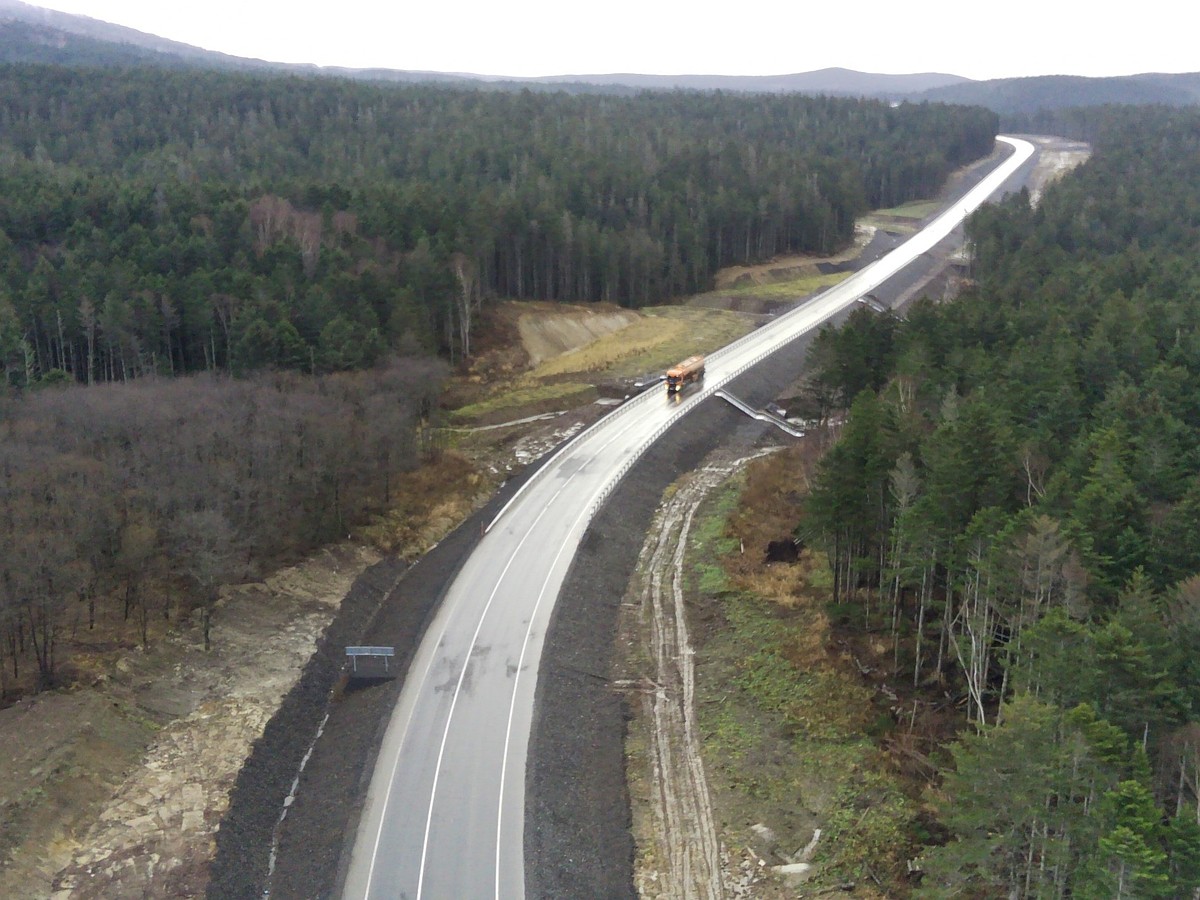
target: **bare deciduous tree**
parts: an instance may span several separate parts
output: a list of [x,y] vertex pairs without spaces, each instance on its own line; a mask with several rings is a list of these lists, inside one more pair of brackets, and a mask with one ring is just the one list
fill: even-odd
[[233,529],[223,514],[214,509],[205,509],[182,515],[174,526],[174,548],[177,564],[193,585],[198,594],[205,652],[211,650],[211,627],[220,585],[230,580],[236,573],[237,542]]

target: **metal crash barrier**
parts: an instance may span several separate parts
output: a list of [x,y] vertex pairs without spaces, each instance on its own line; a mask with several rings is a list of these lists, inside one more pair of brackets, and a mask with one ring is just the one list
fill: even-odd
[[390,668],[390,659],[395,656],[395,646],[346,646],[346,655],[351,663],[351,677],[374,678],[382,678],[395,677]]

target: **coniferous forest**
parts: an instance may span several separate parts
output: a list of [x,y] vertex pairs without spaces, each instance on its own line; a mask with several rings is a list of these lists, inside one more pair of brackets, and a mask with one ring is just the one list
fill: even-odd
[[716,268],[792,251],[827,251],[847,243],[861,211],[933,194],[952,168],[991,152],[996,116],[982,109],[788,96],[657,93],[626,97],[374,85],[329,79],[7,65],[0,71],[0,358],[13,385],[63,375],[85,383],[210,370],[292,369],[319,373],[367,367],[397,348],[468,356],[480,306],[493,296],[646,305],[705,288]]
[[145,644],[153,621],[198,611],[207,633],[217,589],[341,535],[388,505],[397,476],[420,463],[447,363],[468,356],[483,305],[495,297],[657,303],[706,285],[717,266],[799,249],[830,249],[846,242],[860,211],[934,192],[952,167],[991,151],[996,119],[984,110],[938,106],[901,107],[858,101],[678,93],[617,97],[373,85],[328,79],[149,70],[83,70],[28,65],[0,68],[0,474],[0,696],[70,680],[66,640],[113,612]]
[[827,550],[835,576],[835,610],[849,626],[887,634],[895,647],[896,673],[914,685],[960,697],[971,728],[952,748],[944,780],[934,795],[946,841],[921,854],[922,896],[1192,897],[1200,885],[1200,470],[1200,121],[1196,111],[1114,108],[1074,112],[1058,120],[1096,142],[1092,161],[1050,188],[1035,210],[1024,194],[979,212],[970,223],[975,284],[952,304],[920,303],[904,319],[858,313],[845,330],[824,332],[818,342],[818,395],[834,408],[849,408],[841,438],[824,459],[801,529]]

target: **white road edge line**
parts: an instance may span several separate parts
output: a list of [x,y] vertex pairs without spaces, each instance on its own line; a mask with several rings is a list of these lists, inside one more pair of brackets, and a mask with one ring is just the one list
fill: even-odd
[[498,592],[505,576],[515,561],[521,549],[550,506],[546,506],[538,514],[531,526],[518,543],[496,582],[486,604],[482,610],[470,643],[467,649],[451,701],[436,760],[427,813],[419,867],[416,900],[421,900],[434,807],[446,744],[454,713],[479,635],[488,612]]
[[[565,541],[556,556],[548,572],[531,613],[514,677],[509,714],[508,713],[499,787],[499,799],[497,807],[497,813],[495,873],[495,900],[500,900],[501,834],[502,828],[505,786],[507,774],[509,754],[512,743],[512,728],[519,683],[538,610],[545,598],[547,587],[566,548]],[[595,492],[572,525],[571,532],[575,530],[583,519],[590,516],[594,503],[612,486],[605,484]],[[793,340],[809,332],[819,324],[823,324],[827,317],[822,317],[819,321],[811,324],[796,335]],[[573,473],[550,501],[552,503],[577,473]],[[519,496],[519,491],[497,516],[495,522]],[[545,471],[558,458],[558,453],[540,471]],[[615,437],[604,445],[605,448],[628,429],[622,429]],[[647,447],[639,447],[635,456],[640,456]],[[560,453],[566,451],[571,445],[567,444]],[[717,393],[722,389],[718,388],[713,389],[712,393]],[[964,207],[964,214],[968,211],[968,207]],[[586,467],[585,463],[578,471]]]
[[[516,560],[522,548],[554,501],[578,474],[601,452],[621,437],[630,427],[626,426],[615,433],[589,459],[567,478],[547,504],[542,508],[516,546],[497,579],[476,625],[457,680],[439,747],[430,794],[418,874],[416,900],[421,900],[426,869],[426,862],[437,790],[447,741],[457,703],[483,624],[507,574]],[[507,761],[509,743],[506,735],[500,786],[501,804],[503,796],[503,774]],[[514,704],[510,704],[510,716],[508,727],[511,733],[511,711],[515,702],[517,680],[515,678],[512,695]],[[497,860],[499,857],[499,819],[497,825]],[[580,517],[587,514],[591,507],[590,502]],[[539,597],[539,604],[545,591],[545,582]],[[562,555],[562,547],[555,559],[555,564]],[[496,891],[499,892],[499,882],[497,869]],[[379,835],[383,834],[381,824]],[[531,616],[530,628],[533,620]]]
[[[499,786],[499,797],[497,815],[496,863],[495,868],[496,882],[495,899],[500,900],[501,833],[502,829],[505,788],[510,748],[512,744],[512,728],[519,685],[526,654],[532,635],[534,622],[546,594],[546,589],[566,547],[565,541],[561,546],[542,586],[530,616],[515,674],[507,723]],[[571,527],[572,533],[585,517],[589,517],[595,500],[603,493],[602,489],[595,492],[574,522]]]
[[[380,822],[373,843],[364,891],[364,900],[370,897],[371,887],[375,870],[375,863],[378,858],[378,851],[384,828],[384,821],[401,759],[404,740],[407,736],[415,708],[414,704],[408,711],[408,715],[400,732],[401,740],[395,756],[381,808]],[[437,658],[435,654],[431,653],[419,682],[423,684]],[[440,646],[445,639],[450,620],[448,616],[444,622],[436,646]]]

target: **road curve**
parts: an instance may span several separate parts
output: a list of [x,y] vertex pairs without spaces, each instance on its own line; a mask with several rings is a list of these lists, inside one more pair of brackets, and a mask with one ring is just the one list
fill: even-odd
[[1030,142],[1001,136],[1015,151],[952,207],[894,251],[826,292],[710,356],[702,388],[670,401],[661,390],[650,390],[623,405],[556,453],[501,512],[453,582],[415,656],[381,747],[352,852],[343,892],[345,898],[452,900],[524,898],[523,838],[526,758],[543,640],[561,584],[594,512],[631,465],[665,430],[727,382],[855,302],[950,234],[966,215],[993,194],[1035,151]]

